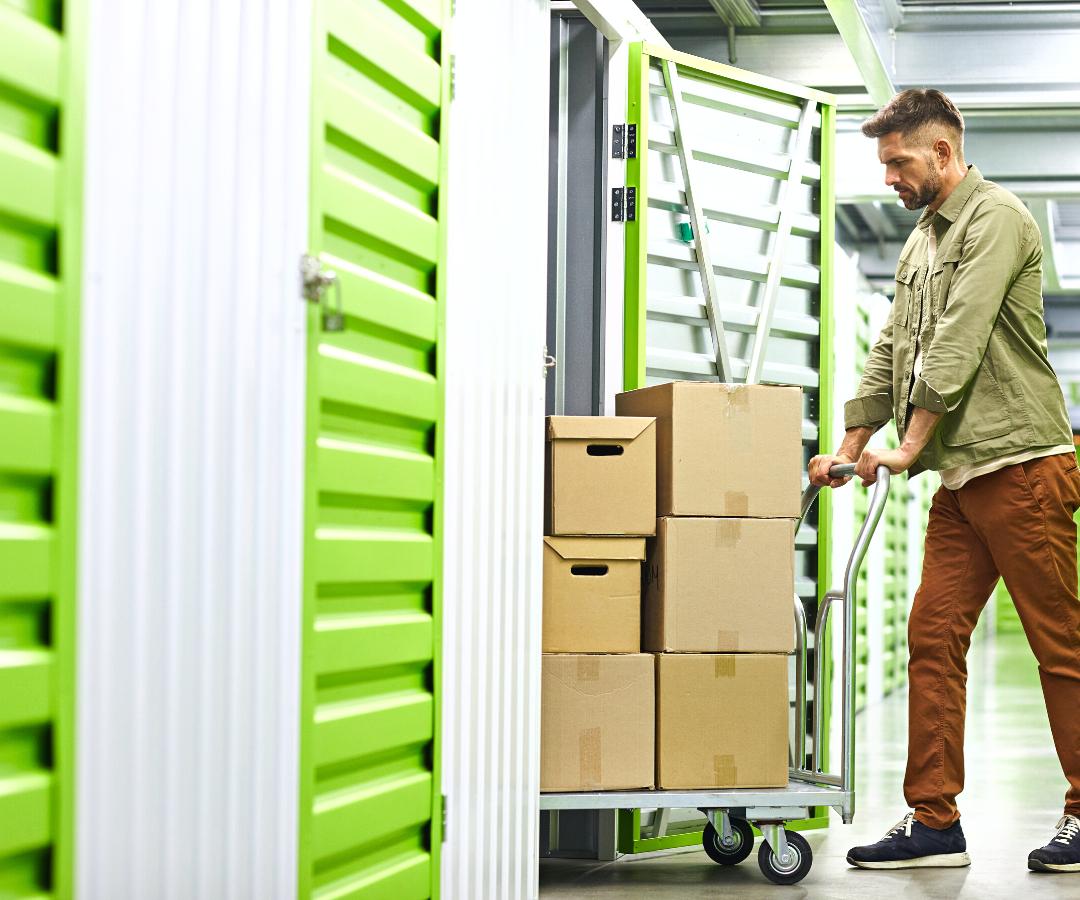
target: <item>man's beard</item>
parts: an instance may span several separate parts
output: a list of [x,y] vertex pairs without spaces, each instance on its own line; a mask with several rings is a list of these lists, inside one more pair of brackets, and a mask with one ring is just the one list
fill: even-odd
[[928,158],[927,163],[927,176],[918,188],[918,192],[912,201],[903,201],[906,209],[911,210],[922,209],[935,201],[942,187],[942,178]]

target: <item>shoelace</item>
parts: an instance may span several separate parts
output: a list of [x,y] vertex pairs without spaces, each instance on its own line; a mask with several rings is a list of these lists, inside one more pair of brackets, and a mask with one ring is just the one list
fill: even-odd
[[1055,827],[1058,828],[1058,832],[1053,840],[1066,845],[1070,844],[1080,831],[1080,819],[1071,815],[1066,815],[1061,818]]
[[[911,837],[912,824],[914,820],[914,813],[909,813],[886,834],[882,840],[886,840],[903,831],[907,838]],[[1080,826],[1080,821],[1077,825]]]

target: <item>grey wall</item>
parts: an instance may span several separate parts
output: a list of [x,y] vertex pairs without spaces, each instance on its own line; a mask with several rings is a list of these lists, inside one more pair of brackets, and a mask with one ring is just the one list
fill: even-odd
[[[565,381],[563,414],[572,415],[598,415],[601,390],[604,276],[603,253],[609,210],[606,202],[604,154],[611,150],[605,137],[604,108],[606,42],[601,34],[583,17],[552,18],[551,26],[551,93],[549,147],[548,353],[558,356],[557,303],[559,284],[559,178],[565,177],[565,235],[561,246],[565,254],[565,345],[562,353]],[[566,116],[560,119],[560,51],[563,33],[568,43]],[[557,377],[553,368],[548,371],[546,405],[548,415],[556,412]],[[565,172],[560,174],[559,131],[565,128],[567,147]]]

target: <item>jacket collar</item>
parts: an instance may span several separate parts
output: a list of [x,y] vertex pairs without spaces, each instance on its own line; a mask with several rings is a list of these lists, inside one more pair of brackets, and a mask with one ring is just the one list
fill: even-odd
[[930,224],[935,215],[940,215],[951,224],[955,221],[973,192],[984,180],[976,166],[970,165],[967,173],[961,181],[955,188],[935,214],[928,206],[924,211],[917,223],[918,227],[925,232],[929,231]]

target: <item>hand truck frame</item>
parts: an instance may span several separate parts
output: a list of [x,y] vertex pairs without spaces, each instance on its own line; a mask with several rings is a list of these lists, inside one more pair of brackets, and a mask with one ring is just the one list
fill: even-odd
[[[858,574],[888,498],[891,473],[887,466],[879,466],[869,509],[847,562],[842,590],[830,590],[821,597],[814,629],[816,649],[822,647],[833,604],[843,602],[842,731],[841,774],[825,772],[822,757],[822,716],[818,714],[821,698],[815,689],[811,767],[806,769],[807,628],[801,599],[795,595],[796,656],[796,726],[794,760],[787,787],[760,789],[609,791],[592,792],[540,793],[540,810],[587,809],[697,808],[710,820],[705,832],[705,849],[714,861],[728,865],[743,861],[753,849],[752,824],[757,826],[765,839],[759,853],[759,865],[767,878],[778,884],[792,884],[802,879],[812,866],[812,852],[801,834],[785,830],[785,822],[809,818],[812,806],[835,807],[846,825],[852,822],[855,809],[854,767],[855,663],[855,596]],[[811,483],[803,493],[796,534],[821,489]],[[815,653],[814,688],[824,683],[826,661],[825,654]],[[829,472],[834,479],[854,476],[854,464],[834,466]]]

